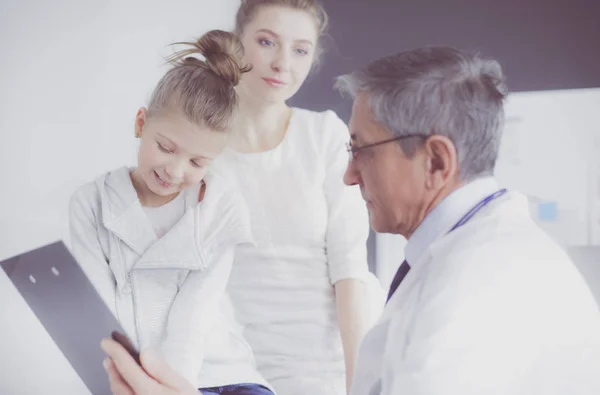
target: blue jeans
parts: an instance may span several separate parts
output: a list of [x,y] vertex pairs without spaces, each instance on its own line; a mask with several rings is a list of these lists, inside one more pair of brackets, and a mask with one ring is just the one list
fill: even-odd
[[255,384],[236,384],[234,385],[228,385],[220,387],[204,388],[199,389],[200,393],[204,395],[274,395],[272,391],[261,385]]

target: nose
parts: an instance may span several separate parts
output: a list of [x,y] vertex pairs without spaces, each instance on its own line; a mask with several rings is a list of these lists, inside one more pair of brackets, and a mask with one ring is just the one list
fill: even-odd
[[183,160],[174,160],[165,167],[165,172],[169,177],[171,182],[178,182],[182,180],[184,176],[185,168],[185,164]]
[[290,55],[289,51],[285,48],[282,45],[278,50],[274,59],[271,65],[272,69],[277,72],[285,72],[289,71],[291,62]]
[[359,175],[352,161],[349,161],[345,172],[343,178],[344,183],[349,186],[351,186],[359,184]]

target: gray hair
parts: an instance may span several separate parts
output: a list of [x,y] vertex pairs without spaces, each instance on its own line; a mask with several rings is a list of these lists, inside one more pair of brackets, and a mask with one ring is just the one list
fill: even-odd
[[[448,137],[454,144],[458,153],[460,176],[464,181],[492,174],[498,154],[504,119],[503,103],[507,91],[501,67],[496,61],[483,59],[478,54],[467,54],[456,49],[447,47],[426,47],[389,56],[369,63],[364,69],[337,78],[335,88],[354,97],[362,92],[367,93],[370,107],[375,121],[382,125],[395,137],[416,134],[427,136],[435,134]],[[408,158],[413,157],[422,139],[407,138],[398,142]]]

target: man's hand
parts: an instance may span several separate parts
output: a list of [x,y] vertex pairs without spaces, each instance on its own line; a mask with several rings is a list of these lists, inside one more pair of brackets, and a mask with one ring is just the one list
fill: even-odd
[[142,352],[140,357],[143,369],[139,366],[127,351],[118,343],[110,339],[104,339],[101,344],[101,348],[110,356],[103,362],[108,374],[112,393],[116,395],[198,395],[198,390],[168,367],[165,362],[152,353],[147,351]]

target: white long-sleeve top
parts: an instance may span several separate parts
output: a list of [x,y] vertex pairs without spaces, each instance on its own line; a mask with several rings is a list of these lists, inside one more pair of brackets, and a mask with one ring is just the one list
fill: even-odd
[[198,203],[199,187],[184,190],[185,214],[162,238],[158,237],[139,200],[130,178],[130,168],[121,168],[104,175],[78,189],[71,198],[70,207],[71,248],[77,260],[106,303],[111,309],[132,341],[141,349],[151,347],[163,353],[168,363],[197,387],[208,387],[239,383],[266,384],[257,370],[251,351],[235,322],[224,290],[229,277],[236,245],[252,242],[247,209],[242,197],[233,184],[225,178],[212,174],[207,175],[205,181],[207,186],[203,201]]
[[244,154],[229,150],[221,155],[214,166],[225,166],[235,174],[250,211],[251,226],[256,245],[238,246],[228,289],[246,337],[253,349],[260,371],[281,395],[304,394],[345,394],[345,366],[339,326],[337,320],[334,284],[343,279],[360,279],[380,287],[374,277],[368,272],[366,242],[369,230],[367,210],[358,188],[343,185],[343,177],[348,161],[346,146],[349,137],[347,126],[331,111],[320,113],[294,108],[285,137],[278,147],[266,152]]

